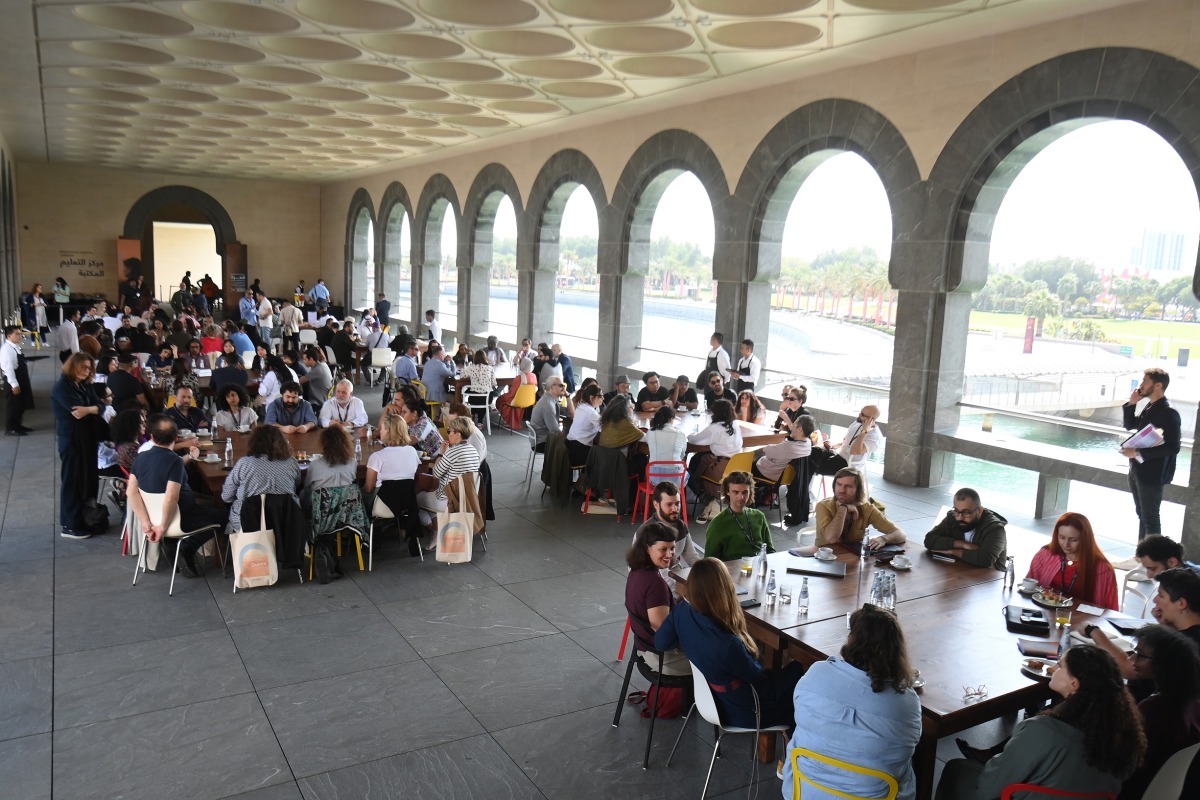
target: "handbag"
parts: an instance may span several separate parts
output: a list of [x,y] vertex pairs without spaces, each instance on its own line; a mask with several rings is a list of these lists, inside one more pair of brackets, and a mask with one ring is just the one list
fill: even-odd
[[847,460],[835,451],[822,447],[814,447],[809,458],[815,474],[830,476],[835,475],[839,470],[848,466]]
[[230,546],[234,568],[234,592],[239,588],[250,588],[273,585],[278,581],[278,568],[276,556],[274,531],[267,528],[265,517],[266,495],[260,496],[260,525],[258,531],[243,531],[229,534]]
[[[436,560],[445,563],[467,563],[471,561],[475,523],[475,516],[472,512],[460,510],[455,512],[447,511],[439,511],[437,515],[437,539]],[[457,477],[460,508],[464,506],[466,497],[462,474]]]

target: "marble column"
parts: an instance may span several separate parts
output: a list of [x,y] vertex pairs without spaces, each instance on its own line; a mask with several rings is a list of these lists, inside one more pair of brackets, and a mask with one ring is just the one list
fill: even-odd
[[516,339],[517,344],[523,337],[528,337],[535,343],[550,341],[555,308],[556,273],[545,270],[521,270],[518,274],[518,327]]
[[457,285],[459,342],[466,342],[477,350],[482,344],[478,337],[486,334],[489,305],[489,293],[490,265],[477,265],[459,268]]
[[613,376],[627,372],[627,366],[641,360],[640,346],[642,342],[644,289],[645,278],[641,275],[600,274],[600,287],[597,362],[598,379],[603,387],[611,387]]

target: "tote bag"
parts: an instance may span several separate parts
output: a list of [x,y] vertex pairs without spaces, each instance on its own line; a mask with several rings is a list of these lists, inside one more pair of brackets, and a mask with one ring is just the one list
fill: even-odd
[[244,531],[230,534],[230,549],[234,566],[234,590],[273,585],[278,581],[278,567],[276,559],[275,536],[273,530],[267,528],[265,518],[266,494],[260,496],[260,525],[258,531]]
[[[475,516],[472,512],[460,510],[456,512],[439,511],[437,517],[437,539],[436,560],[445,563],[466,563],[472,561],[473,534],[475,526]],[[457,479],[460,508],[464,507],[466,495],[461,474]]]

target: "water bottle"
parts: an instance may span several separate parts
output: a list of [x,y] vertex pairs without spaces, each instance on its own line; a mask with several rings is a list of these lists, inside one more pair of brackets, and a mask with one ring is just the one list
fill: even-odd
[[1059,652],[1058,656],[1061,660],[1067,651],[1071,645],[1070,639],[1071,627],[1069,623],[1063,626],[1059,644]]
[[1010,590],[1014,587],[1015,581],[1015,565],[1013,556],[1008,556],[1006,560],[1004,583],[1004,589]]
[[766,589],[767,593],[773,593],[777,587],[775,569],[770,569],[769,577]]
[[808,616],[809,598],[808,578],[804,576],[802,583],[797,602],[797,612],[798,616]]
[[227,469],[232,466],[232,459],[233,455],[232,440],[227,435],[224,454],[224,465]]
[[767,550],[766,545],[764,542],[760,547],[758,558],[758,569],[760,578],[765,579],[767,575]]
[[874,573],[869,596],[871,605],[882,607],[882,581],[883,577],[882,573],[878,571]]
[[356,437],[355,442],[354,454],[356,462],[360,462],[362,457],[362,446],[361,439],[357,438]]
[[368,424],[367,429],[367,437],[368,444],[374,444],[374,430],[373,425]]
[[870,551],[868,545],[869,539],[865,532],[861,543],[861,551],[860,556],[863,560],[867,559]]
[[887,579],[885,599],[885,607],[889,610],[895,610],[897,599],[896,583],[894,574],[888,574]]

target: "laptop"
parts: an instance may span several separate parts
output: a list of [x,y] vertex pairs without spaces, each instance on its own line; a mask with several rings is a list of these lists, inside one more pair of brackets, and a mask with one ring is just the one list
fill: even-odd
[[793,566],[789,566],[786,571],[790,574],[812,575],[843,578],[847,575],[847,562],[834,560],[826,561],[815,558],[797,558]]

